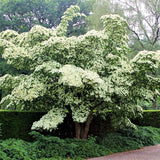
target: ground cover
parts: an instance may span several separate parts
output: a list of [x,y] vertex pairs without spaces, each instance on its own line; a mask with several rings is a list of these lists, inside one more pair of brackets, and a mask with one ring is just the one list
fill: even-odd
[[98,137],[90,137],[86,140],[73,139],[69,138],[65,139],[61,139],[58,137],[49,136],[45,136],[37,132],[31,132],[30,134],[33,136],[34,140],[33,142],[28,142],[23,140],[17,139],[13,139],[1,140],[0,145],[0,159],[11,160],[9,159],[30,160],[34,159],[41,160],[52,160],[57,159],[61,160],[68,159],[75,159],[77,160],[92,157],[98,157],[106,155],[113,153],[141,148],[145,146],[155,145],[160,143],[160,129],[152,127],[138,127],[138,129],[125,129],[112,133],[104,133]]

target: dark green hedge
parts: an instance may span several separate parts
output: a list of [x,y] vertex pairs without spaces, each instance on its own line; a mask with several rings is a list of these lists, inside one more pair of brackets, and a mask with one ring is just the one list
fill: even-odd
[[35,121],[39,119],[44,113],[38,112],[25,112],[7,111],[1,111],[0,114],[0,123],[2,123],[2,127],[1,125],[2,131],[2,137],[3,139],[14,138],[20,138],[25,140],[29,140],[31,138],[28,135],[29,131],[30,133],[31,124]]
[[[45,114],[44,112],[26,112],[6,111],[0,111],[0,123],[2,123],[2,137],[3,139],[14,138],[19,138],[25,140],[31,141],[32,140],[30,135],[28,133],[32,130],[30,129],[31,127],[33,122],[38,120],[42,117],[41,116]],[[106,120],[103,120],[99,117],[94,117],[92,121],[91,126],[89,133],[91,135],[95,135],[97,136],[105,132],[111,132],[114,130],[110,122],[110,112],[106,115]],[[157,111],[145,111],[143,115],[143,118],[141,118],[134,120],[134,123],[140,126],[150,126],[160,128],[160,112],[159,110]],[[60,125],[59,124],[59,128],[51,133],[49,134],[63,138],[69,137],[71,138],[75,136],[74,124],[71,117],[67,116],[69,117],[65,118],[64,123]],[[48,134],[47,132],[43,132],[44,134]]]
[[[2,139],[15,138],[19,138],[24,140],[31,141],[32,139],[30,135],[27,133],[31,132],[31,127],[33,122],[38,120],[46,113],[44,112],[25,112],[7,111],[0,111],[0,123],[2,123],[2,127],[1,125],[2,131]],[[68,116],[64,121],[66,122],[60,125],[59,124],[59,129],[56,130],[49,134],[61,137],[74,137],[75,133],[74,132],[74,127],[73,129],[74,124],[72,121],[71,117]],[[44,134],[48,134],[47,132],[41,132]]]
[[135,120],[132,121],[136,123],[135,124],[139,125],[140,126],[150,126],[158,128],[160,128],[160,110],[145,110],[143,114],[143,118],[138,118]]

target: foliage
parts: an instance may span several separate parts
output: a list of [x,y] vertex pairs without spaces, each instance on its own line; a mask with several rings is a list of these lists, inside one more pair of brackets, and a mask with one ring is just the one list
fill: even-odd
[[[82,13],[88,15],[90,11],[90,6],[92,3],[88,1],[87,2],[79,0],[15,0],[0,0],[0,32],[5,30],[8,29],[14,30],[20,33],[28,31],[35,25],[39,24],[48,28],[52,28],[52,29],[56,28],[59,24],[64,11],[70,6],[74,4],[78,4],[80,6]],[[84,34],[86,32],[85,29],[86,23],[84,18],[82,17],[76,17],[70,22],[67,31],[67,36]],[[24,69],[20,71],[11,65],[7,65],[6,60],[3,59],[0,54],[0,76],[7,74],[17,75],[18,74],[28,74],[28,72]],[[0,89],[0,102],[1,100],[1,96],[4,97],[4,95],[9,94],[5,91],[1,91]]]
[[106,155],[112,152],[111,151],[108,147],[107,149],[104,147],[98,144],[96,144],[96,138],[90,137],[89,137],[87,141],[85,140],[70,139],[66,139],[67,142],[70,143],[76,144],[77,146],[74,151],[76,156],[84,158],[89,157],[100,157],[102,155]]
[[14,139],[3,140],[0,144],[0,153],[1,159],[9,160],[10,159],[16,159],[33,160],[31,159],[39,160],[37,159],[44,160],[51,160],[58,159],[56,160],[71,159],[80,160],[86,158],[102,156],[117,152],[136,149],[146,146],[150,145],[154,145],[160,143],[160,129],[151,127],[138,127],[138,129],[128,129],[120,130],[117,132],[106,134],[101,135],[101,137],[90,137],[86,140],[70,139],[61,139],[57,137],[50,136],[46,136],[42,135],[37,132],[33,132],[29,133],[34,137],[34,142],[28,142],[20,140]]
[[107,148],[111,148],[109,149],[113,152],[120,152],[124,151],[137,149],[143,147],[143,145],[142,144],[137,142],[134,140],[132,139],[134,138],[124,136],[119,133],[111,133],[109,134],[104,137],[103,138],[99,143]]
[[42,157],[49,158],[54,156],[67,157],[72,157],[74,156],[74,152],[73,150],[75,146],[73,144],[69,144],[68,142],[68,144],[63,140],[59,139],[61,138],[55,137],[46,137],[36,132],[32,132],[31,134],[36,138],[36,140],[33,145],[34,146],[33,151],[37,153],[37,158],[44,158]]
[[107,134],[103,134],[102,138],[100,138],[96,141],[98,141],[98,144],[105,146],[106,148],[110,148],[111,151],[115,152],[119,152],[127,150],[131,150],[141,148],[145,146],[154,145],[160,143],[160,129],[151,127],[138,127],[138,129],[130,129],[132,128],[120,130],[119,132]]
[[10,139],[3,141],[0,143],[0,159],[10,160],[11,159],[28,160],[32,159],[29,157],[35,158],[34,154],[30,155],[31,149],[31,145],[29,143],[22,140]]
[[42,135],[37,132],[32,132],[30,133],[34,136],[35,140],[33,144],[33,151],[35,148],[36,155],[37,153],[37,158],[41,158],[44,157],[46,158],[53,157],[57,156],[65,158],[66,157],[74,158],[79,157],[83,158],[90,157],[94,157],[103,155],[107,154],[107,150],[102,146],[99,146],[99,145],[95,143],[95,139],[93,138],[91,138],[87,140],[67,139],[61,139],[57,137],[53,137],[49,136],[47,137]]
[[51,131],[57,128],[58,124],[63,122],[66,115],[66,111],[72,115],[73,120],[77,125],[76,133],[85,132],[77,135],[77,138],[87,138],[90,123],[94,109],[104,111],[104,109],[111,109],[116,123],[121,126],[135,126],[131,123],[130,118],[141,113],[141,108],[137,104],[138,99],[151,100],[153,97],[153,93],[159,84],[160,80],[151,76],[159,64],[160,58],[160,52],[140,52],[133,60],[128,60],[125,55],[129,52],[127,44],[128,38],[126,34],[127,23],[124,19],[117,15],[102,16],[102,21],[104,25],[104,30],[100,31],[93,30],[79,37],[66,37],[67,27],[69,23],[68,20],[72,20],[76,16],[83,16],[79,11],[79,6],[71,6],[64,14],[61,22],[55,31],[39,26],[35,26],[28,32],[20,34],[14,31],[9,30],[0,33],[0,49],[3,58],[7,59],[7,63],[13,65],[18,69],[28,69],[31,74],[16,76],[6,75],[0,78],[0,86],[9,91],[8,95],[2,99],[2,105],[8,108],[12,108],[28,110],[44,110],[49,112],[38,121],[33,123],[32,129],[45,129]]
[[6,61],[3,59],[2,58],[0,54],[0,76],[2,76],[6,74],[7,73],[11,74],[15,73],[16,75],[16,69],[12,67],[9,65],[7,65]]
[[6,159],[6,160],[10,158],[14,159],[23,159],[27,160],[34,159],[48,159],[46,158],[53,159],[51,158],[56,159],[71,158],[79,160],[83,158],[100,156],[110,153],[104,147],[99,145],[95,143],[95,139],[92,138],[87,140],[67,139],[61,139],[57,137],[45,136],[42,135],[37,132],[33,132],[31,133],[35,138],[34,142],[27,142],[20,140],[13,139],[5,140],[0,143],[0,152],[1,158]]
[[2,128],[1,130],[2,123],[0,123],[0,138],[2,135]]
[[160,138],[159,133],[160,135],[160,129],[158,128],[156,128],[148,126],[149,127],[138,127],[138,129],[133,131],[132,129],[127,129],[129,130],[125,129],[120,132],[125,136],[130,137],[131,137],[135,138],[137,142],[138,143],[143,145],[144,146],[154,145],[160,143]]
[[[0,139],[5,139],[14,138],[21,139],[29,141],[33,140],[31,136],[29,135],[28,134],[33,123],[33,122],[38,120],[45,114],[47,113],[43,112],[33,112],[27,111],[29,112],[23,111],[10,111],[6,110],[4,111],[0,111],[0,123],[4,124],[6,124],[1,126],[2,130],[2,135]],[[111,112],[107,111],[104,116],[104,119],[102,119],[102,113],[100,116],[99,113],[96,117],[94,114],[91,124],[89,135],[99,136],[101,133],[105,132],[110,133],[114,131],[115,130],[112,125],[111,122]],[[143,111],[143,117],[140,117],[132,120],[134,124],[141,126],[150,126],[158,128],[160,128],[160,110],[146,110],[148,111]],[[60,125],[59,125],[57,130],[53,130],[50,134],[50,132],[46,133],[54,136],[58,136],[61,138],[66,138],[68,137],[73,138],[75,135],[74,124],[71,117],[68,114],[64,121],[65,122]]]
[[139,118],[136,120],[135,121],[136,124],[142,126],[150,126],[160,128],[159,124],[160,122],[160,117],[159,116],[160,110],[155,111],[157,110],[146,110],[145,112],[144,110],[143,118]]
[[37,120],[46,113],[32,112],[19,112],[15,111],[11,110],[13,111],[0,111],[0,123],[2,124],[1,126],[2,132],[1,130],[1,135],[0,139],[5,139],[14,138],[21,139],[29,141],[33,140],[32,139],[32,137],[27,134],[30,132],[30,129],[33,122]]

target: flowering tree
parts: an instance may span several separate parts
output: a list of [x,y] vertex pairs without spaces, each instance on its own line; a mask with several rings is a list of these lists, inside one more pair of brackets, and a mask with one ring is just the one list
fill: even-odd
[[71,37],[67,38],[65,35],[68,25],[68,21],[72,20],[74,16],[84,16],[79,14],[79,7],[75,6],[71,6],[65,13],[60,24],[55,31],[39,26],[35,26],[28,32],[20,34],[14,31],[8,30],[0,33],[0,48],[3,58],[7,59],[8,64],[12,64],[18,69],[28,69],[30,74],[26,75],[22,74],[14,77],[8,74],[0,78],[0,86],[9,93],[3,98],[1,103],[5,108],[29,110],[41,110],[49,112],[38,121],[33,123],[32,129],[36,130],[43,129],[51,131],[57,128],[58,124],[62,123],[65,117],[68,113],[72,115],[73,121],[75,122],[76,138],[87,138],[88,133],[91,120],[93,114],[93,110],[104,112],[109,108],[116,117],[116,124],[121,125],[133,125],[128,118],[135,116],[141,112],[141,107],[137,106],[138,99],[152,99],[152,94],[155,90],[157,85],[159,85],[159,79],[152,77],[152,73],[159,64],[160,56],[160,52],[140,52],[133,60],[129,60],[124,56],[128,51],[126,31],[127,23],[118,15],[103,16],[102,19],[104,26],[104,30],[100,31],[93,30],[79,37]]

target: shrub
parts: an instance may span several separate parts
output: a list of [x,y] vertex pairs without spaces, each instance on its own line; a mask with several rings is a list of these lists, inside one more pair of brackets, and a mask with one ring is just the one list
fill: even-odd
[[21,160],[30,160],[35,158],[35,156],[33,155],[31,156],[29,152],[29,151],[31,147],[30,143],[28,142],[22,141],[24,140],[9,139],[8,140],[2,141],[0,144],[0,160],[18,160],[16,159]]
[[56,157],[60,156],[61,157],[73,157],[74,153],[73,148],[75,147],[74,144],[67,144],[65,140],[61,139],[58,137],[49,136],[45,136],[37,132],[31,132],[30,135],[32,135],[35,139],[35,140],[32,145],[33,145],[32,148],[37,155],[37,158],[41,158],[46,157],[44,158]]
[[113,152],[120,152],[124,151],[129,150],[140,148],[144,145],[137,143],[135,139],[128,137],[126,137],[119,133],[111,133],[109,134],[108,134],[100,140],[99,139],[99,144],[105,147],[110,149]]
[[73,143],[76,147],[74,148],[74,152],[77,157],[87,158],[88,157],[98,157],[103,155],[107,155],[107,154],[111,153],[111,151],[103,146],[100,145],[96,143],[96,139],[92,137],[88,137],[90,138],[87,140],[80,139],[82,140],[74,139],[66,139],[66,142],[69,143]]
[[100,137],[96,138],[90,137],[86,140],[71,139],[69,138],[65,139],[61,139],[57,137],[49,136],[45,136],[37,132],[31,132],[30,135],[32,135],[35,140],[32,142],[27,142],[23,140],[10,139],[0,142],[0,160],[17,160],[15,159],[22,160],[62,160],[71,159],[80,160],[86,158],[93,157],[97,157],[107,155],[111,153],[140,148],[144,146],[150,145],[154,145],[160,142],[160,129],[151,127],[138,127],[138,130],[130,129],[124,129],[114,133],[104,134]]
[[144,146],[153,145],[160,143],[160,128],[148,127],[137,127],[139,128],[135,130],[133,129],[125,129],[120,131],[123,135],[124,136],[131,137],[136,140],[136,141]]
[[128,128],[130,129],[125,129],[121,130],[116,133],[105,134],[100,137],[102,138],[98,138],[97,141],[100,145],[107,147],[105,148],[110,148],[111,151],[116,152],[124,151],[128,150],[137,149],[145,146],[154,145],[160,143],[160,129],[151,127],[138,127],[138,129],[134,129]]
[[33,144],[34,152],[38,153],[37,154],[38,159],[39,158],[46,157],[44,158],[57,157],[64,157],[75,158],[79,157],[83,158],[90,157],[97,157],[108,153],[110,152],[103,147],[95,143],[95,139],[93,138],[91,138],[87,140],[69,139],[61,139],[57,137],[45,136],[37,132],[31,132],[30,134],[35,138],[35,142]]

